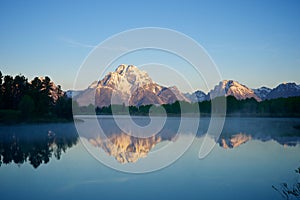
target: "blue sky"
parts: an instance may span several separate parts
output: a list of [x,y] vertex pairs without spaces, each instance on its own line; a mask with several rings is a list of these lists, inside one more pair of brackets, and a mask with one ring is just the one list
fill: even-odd
[[76,73],[82,63],[93,47],[109,37],[122,31],[134,28],[147,27],[160,27],[173,29],[188,35],[204,47],[218,66],[223,79],[234,79],[252,88],[264,86],[274,87],[280,83],[290,81],[300,83],[300,22],[300,1],[230,1],[132,1],[66,1],[6,1],[0,0],[0,69],[2,73],[15,75],[21,73],[29,77],[48,75],[57,83],[62,85],[63,89],[71,89]]

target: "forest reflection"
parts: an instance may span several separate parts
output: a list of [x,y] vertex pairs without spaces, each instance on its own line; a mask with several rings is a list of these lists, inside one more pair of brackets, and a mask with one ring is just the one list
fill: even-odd
[[[4,164],[14,163],[18,164],[22,164],[26,162],[30,163],[34,168],[36,168],[43,164],[49,163],[50,159],[54,156],[58,160],[61,158],[62,154],[66,152],[67,149],[77,144],[78,140],[78,136],[75,130],[71,131],[70,130],[64,131],[50,130],[44,130],[48,127],[44,127],[40,132],[35,131],[33,134],[28,133],[28,129],[20,128],[13,131],[1,132],[0,137],[0,166]],[[25,132],[14,132],[17,131],[23,131]]]

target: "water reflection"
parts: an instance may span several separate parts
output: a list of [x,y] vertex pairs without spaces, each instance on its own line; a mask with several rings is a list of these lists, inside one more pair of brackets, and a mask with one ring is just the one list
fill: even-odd
[[[103,137],[99,135],[93,138],[89,138],[88,140],[90,144],[97,148],[100,148],[110,156],[112,156],[120,163],[130,163],[137,162],[140,158],[145,158],[156,145],[164,141],[176,142],[176,132],[168,132],[168,137],[163,137],[159,134],[148,138],[137,138],[129,135],[123,132],[113,133]],[[256,135],[244,133],[233,134],[228,134],[222,135],[219,139],[214,141],[220,146],[225,149],[231,149],[236,148],[252,140],[257,140],[265,142],[270,141],[275,141],[279,144],[285,147],[291,146],[295,146],[300,143],[300,137],[283,137],[278,136],[272,137],[269,135]],[[204,135],[199,135],[196,137],[201,137]]]
[[[78,140],[77,132],[73,123],[68,124],[40,125],[4,126],[0,126],[0,165],[12,163],[21,164],[27,162],[36,168],[42,164],[49,163],[51,157],[55,157],[56,159],[60,159],[62,154],[69,148],[77,144]],[[163,147],[169,143],[178,142],[177,132],[180,120],[177,118],[172,118],[168,119],[163,129],[159,132],[147,138],[140,138],[132,136],[121,130],[117,126],[111,118],[99,118],[99,122],[105,134],[97,133],[94,128],[89,125],[89,121],[87,118],[80,126],[87,133],[80,136],[85,139],[95,148],[104,152],[108,155],[114,158],[120,163],[134,163],[146,157],[151,153]],[[224,149],[233,149],[245,144],[253,140],[258,140],[264,142],[271,141],[275,141],[279,144],[286,147],[295,146],[300,143],[300,130],[293,127],[300,123],[297,119],[244,119],[228,118],[226,122],[222,133],[219,139],[211,138],[214,142]],[[199,138],[203,137],[207,129],[209,123],[209,119],[203,119],[200,123],[196,137]],[[149,122],[147,118],[136,118],[135,122],[141,125],[145,125]],[[182,133],[187,135],[192,132],[187,126]],[[192,118],[186,120],[193,120]]]
[[[179,142],[177,137],[179,133],[177,132],[180,120],[175,118],[168,119],[163,129],[159,132],[148,138],[140,138],[134,137],[118,128],[113,119],[100,118],[99,123],[103,129],[103,133],[97,133],[92,129],[90,133],[86,132],[83,136],[95,148],[103,150],[106,154],[115,158],[120,163],[133,163],[148,156],[158,144],[169,142]],[[254,119],[241,119],[231,118],[226,121],[225,127],[219,139],[213,138],[211,139],[221,147],[225,149],[231,149],[236,148],[252,140],[258,140],[264,142],[271,141],[275,141],[279,144],[285,146],[295,146],[300,143],[300,131],[293,128],[294,124],[293,120],[279,119],[264,119],[265,123],[261,123],[261,120]],[[209,122],[208,120],[203,120],[200,124],[196,137],[199,138],[203,137],[207,129]],[[136,118],[138,124],[147,124],[147,118]],[[184,134],[188,135],[190,131],[188,127],[184,130]],[[159,148],[163,148],[161,144]]]
[[235,148],[250,141],[251,140],[258,140],[263,142],[274,141],[281,145],[285,147],[292,147],[297,145],[300,144],[300,138],[299,134],[295,133],[291,134],[283,134],[279,135],[267,133],[222,133],[218,141],[216,141],[219,145],[225,149],[230,149]]
[[235,134],[229,135],[231,134],[226,134],[226,136],[221,135],[220,139],[216,142],[225,149],[228,149],[235,148],[250,141],[251,140],[258,140],[263,142],[274,141],[281,145],[285,147],[290,147],[298,145],[300,142],[300,137],[296,136],[274,136],[266,134],[254,135],[256,134],[237,133],[239,134]]
[[237,147],[247,142],[252,139],[252,136],[246,134],[241,133],[234,135],[230,136],[227,138],[223,138],[219,139],[219,145],[224,148],[226,149],[233,148]]
[[218,141],[217,142],[219,145],[225,149],[228,149],[235,148],[252,140],[256,140],[264,142],[273,141],[274,141],[281,145],[285,147],[292,147],[297,145],[300,144],[300,137],[296,135],[287,136],[285,135],[280,135],[282,136],[267,134],[243,133],[240,133],[236,134],[222,134]]
[[[79,128],[81,134],[80,136],[95,148],[98,155],[103,152],[107,155],[114,157],[115,160],[122,164],[129,163],[134,163],[143,158],[146,158],[151,151],[159,144],[162,144],[163,142],[176,141],[177,131],[179,124],[173,124],[172,120],[168,120],[162,130],[155,132],[151,133],[149,137],[137,137],[132,135],[142,135],[142,133],[136,133],[132,134],[133,130],[129,125],[125,127],[125,130],[121,130],[115,122],[113,118],[103,117],[105,118],[99,118],[99,123],[101,127],[101,130],[96,131],[90,123],[89,125],[89,119],[82,119],[86,122],[81,124]],[[149,122],[149,118],[145,117],[133,117],[134,122],[141,126],[146,126]],[[125,126],[128,119],[129,118],[121,117],[120,119]]]
[[136,162],[138,159],[146,157],[151,149],[158,143],[162,141],[162,138],[159,136],[152,136],[148,138],[139,138],[127,135],[128,134],[123,133],[119,134],[113,134],[103,140],[100,136],[94,139],[89,139],[89,141],[93,146],[102,148],[105,152],[111,156],[114,156],[117,161],[121,163]]
[[76,144],[78,140],[78,135],[74,129],[66,129],[66,132],[56,128],[45,126],[19,126],[15,127],[0,127],[0,166],[3,164],[7,164],[11,163],[22,164],[26,162],[30,163],[34,168],[36,168],[43,164],[49,163],[51,157],[55,156],[54,157],[59,160],[63,152],[66,152],[66,150]]

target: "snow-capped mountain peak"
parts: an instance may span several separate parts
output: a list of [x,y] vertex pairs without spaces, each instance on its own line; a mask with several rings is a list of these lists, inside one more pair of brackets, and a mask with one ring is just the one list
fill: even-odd
[[253,98],[258,101],[283,97],[284,98],[295,96],[300,96],[300,86],[295,83],[283,83],[272,89],[265,87],[254,89],[252,89],[234,80],[225,80],[221,81],[207,94],[199,90],[191,94],[190,93],[182,94],[176,86],[169,87],[165,87],[153,82],[149,75],[144,71],[133,65],[122,64],[117,67],[115,71],[108,73],[102,80],[93,82],[86,90],[77,93],[76,97],[74,99],[78,102],[80,106],[92,104],[101,107],[113,104],[121,104],[137,106],[151,104],[166,104],[173,103],[176,101],[199,102],[212,99],[221,96],[234,96],[237,100],[241,100],[249,98]]
[[91,83],[88,87],[89,88],[91,88],[92,89],[97,87],[98,83],[98,81],[95,81]]
[[264,86],[256,89],[253,89],[254,92],[260,99],[265,100],[267,96],[272,90],[273,89]]
[[114,89],[120,90],[128,92],[132,92],[138,88],[151,83],[153,82],[152,80],[146,72],[138,69],[136,66],[123,64],[118,66],[114,72],[111,72],[106,75],[103,80],[101,80],[98,86],[105,86],[110,87]]
[[219,96],[233,96],[237,99],[240,100],[249,98],[253,98],[257,100],[257,101],[261,101],[261,99],[255,94],[253,90],[244,85],[243,85],[236,81],[232,80],[223,80],[212,90],[209,92],[208,97],[208,98],[212,99]]
[[192,102],[201,102],[206,100],[207,99],[207,95],[203,92],[199,90],[196,91],[192,93],[193,94],[187,93],[184,94],[186,98],[187,98]]
[[284,98],[296,96],[300,96],[300,86],[295,83],[283,83],[281,84],[280,84],[275,88],[270,91],[266,97],[266,99]]
[[[109,72],[102,80],[93,82],[86,90],[76,97],[77,102],[81,105],[86,105],[93,104],[99,107],[107,106],[111,104],[120,104],[133,105],[137,106],[149,104],[165,104],[172,103],[178,100],[183,101],[190,101],[179,91],[177,87],[167,87],[161,86],[154,82],[152,80],[146,72],[141,70],[137,67],[132,65],[127,65],[123,64],[118,66],[114,72]],[[92,102],[94,98],[96,102]]]

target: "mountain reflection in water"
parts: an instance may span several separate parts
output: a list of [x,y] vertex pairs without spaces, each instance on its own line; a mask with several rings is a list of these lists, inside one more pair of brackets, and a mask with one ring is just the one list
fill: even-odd
[[[138,161],[141,158],[145,158],[151,150],[153,148],[159,143],[165,141],[171,141],[176,142],[175,135],[176,137],[176,133],[174,133],[172,138],[169,132],[169,138],[165,137],[157,136],[152,136],[148,138],[137,138],[129,135],[125,133],[117,133],[103,138],[99,136],[95,138],[90,138],[88,141],[95,147],[100,148],[106,152],[109,156],[113,156],[118,162],[123,163],[129,163]],[[270,137],[266,135],[265,137],[259,136],[260,137],[254,136],[250,134],[239,133],[237,134],[226,134],[226,137],[222,136],[215,142],[221,147],[225,149],[229,149],[236,148],[252,140],[259,140],[265,142],[273,140],[281,145],[286,146],[295,146],[300,143],[300,137]],[[201,138],[203,136],[196,136]]]
[[[177,133],[179,122],[176,118],[173,119],[168,119],[162,130],[156,134],[147,138],[140,138],[132,136],[121,130],[114,124],[113,120],[101,119],[98,121],[103,129],[104,134],[94,133],[83,136],[91,144],[96,148],[103,150],[107,155],[112,156],[120,163],[124,164],[137,162],[140,159],[147,157],[153,148],[160,143],[167,142],[176,142],[178,138],[179,133]],[[223,131],[221,135],[218,139],[212,138],[219,146],[225,149],[231,149],[236,148],[252,140],[258,140],[264,142],[271,141],[275,141],[279,144],[285,146],[295,146],[300,143],[299,130],[294,129],[292,124],[288,121],[281,120],[277,121],[274,119],[267,123],[257,126],[253,126],[254,121],[257,123],[256,119],[229,119],[226,123]],[[204,135],[208,127],[206,122],[200,124],[196,137],[201,139]],[[190,135],[188,134],[192,131],[187,127],[182,134]],[[141,118],[137,123],[143,124],[144,122]]]
[[104,139],[102,139],[98,137],[94,139],[90,139],[89,141],[92,145],[96,147],[100,147],[107,153],[111,156],[114,156],[118,162],[122,163],[135,162],[139,159],[142,158],[146,157],[149,152],[157,143],[161,142],[161,137],[157,136],[152,136],[148,138],[139,138],[127,135],[128,134],[122,133],[120,134],[116,134],[112,135],[108,138]]
[[[127,130],[121,130],[113,119],[109,118],[100,118],[99,123],[103,131],[95,131],[95,129],[90,127],[88,123],[88,119],[83,119],[86,121],[86,125],[84,124],[79,124],[83,126],[82,131],[83,133],[79,135],[85,139],[94,147],[98,150],[102,150],[108,155],[113,157],[120,163],[124,164],[129,163],[133,163],[137,162],[140,158],[146,158],[152,149],[158,144],[167,141],[171,141],[176,142],[177,137],[178,123],[174,125],[168,120],[162,129],[158,132],[151,135],[147,137],[137,137],[140,133],[133,131],[134,129],[129,125],[129,118],[122,117],[118,120],[122,120],[122,124],[128,124],[126,127],[122,127]],[[149,122],[149,118],[143,117],[134,117],[133,119],[135,123],[141,126],[146,126]],[[134,137],[131,133],[135,132]]]
[[240,134],[233,135],[229,138],[223,138],[219,139],[219,145],[224,148],[226,149],[230,148],[234,148],[240,146],[240,145],[245,143],[252,139],[251,135],[247,135],[242,133],[238,133]]

